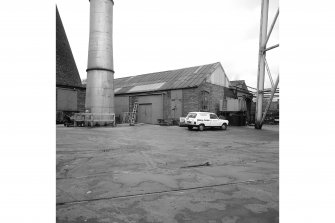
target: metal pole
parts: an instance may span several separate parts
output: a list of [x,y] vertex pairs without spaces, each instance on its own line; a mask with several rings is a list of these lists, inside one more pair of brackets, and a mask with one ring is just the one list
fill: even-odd
[[269,34],[267,35],[267,39],[265,44],[267,44],[267,43],[269,39],[275,24],[279,14],[279,9],[278,9],[274,19],[270,28]]
[[262,127],[262,122],[261,124],[262,116],[263,91],[264,87],[265,67],[265,64],[263,58],[263,53],[265,57],[265,52],[264,50],[266,47],[267,32],[268,16],[269,0],[262,0],[261,12],[260,29],[259,49],[258,68],[257,89],[256,111],[255,118],[255,128],[257,129],[261,129]]
[[261,125],[262,125],[267,113],[269,108],[271,104],[276,90],[279,82],[279,76],[278,74],[274,87],[272,89],[270,98],[265,110],[261,121]]
[[280,44],[277,44],[275,45],[265,49],[264,52],[264,53],[269,50],[273,49],[280,46],[278,45]]

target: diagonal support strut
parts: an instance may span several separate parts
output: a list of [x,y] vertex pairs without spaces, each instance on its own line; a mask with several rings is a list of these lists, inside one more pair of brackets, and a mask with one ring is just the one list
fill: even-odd
[[274,87],[274,84],[270,70],[267,62],[266,57],[264,54],[263,57],[266,67],[267,71],[271,84],[272,88]]
[[276,13],[275,17],[273,21],[268,34],[267,37],[265,44],[266,45],[269,39],[275,24],[279,14],[279,8]]
[[261,120],[261,126],[263,123],[265,118],[271,104],[275,93],[279,82],[279,74],[278,74],[274,87],[272,88],[270,97],[265,110],[263,114],[263,116]]
[[264,53],[269,50],[279,47],[279,44],[277,44],[268,48],[266,48],[263,50],[263,54]]

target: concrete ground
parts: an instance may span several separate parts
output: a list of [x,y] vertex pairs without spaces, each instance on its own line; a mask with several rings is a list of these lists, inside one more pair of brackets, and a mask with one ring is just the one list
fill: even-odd
[[[279,222],[279,126],[263,126],[263,130],[256,130],[252,127],[228,127],[227,131],[219,130],[209,130],[201,132],[175,126],[167,127],[152,125],[137,125],[132,127],[127,126],[92,128],[76,128],[57,126],[57,222],[162,222],[166,223],[181,222],[191,222],[208,223],[221,222]],[[195,166],[208,162],[209,165]]]

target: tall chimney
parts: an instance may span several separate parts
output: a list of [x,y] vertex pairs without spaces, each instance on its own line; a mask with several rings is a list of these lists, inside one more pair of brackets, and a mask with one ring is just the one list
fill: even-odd
[[87,75],[86,96],[85,107],[90,113],[103,114],[114,113],[114,93],[113,82],[114,78],[113,55],[113,40],[112,36],[113,26],[113,7],[114,3],[113,0],[90,0],[90,26],[89,43],[88,58]]

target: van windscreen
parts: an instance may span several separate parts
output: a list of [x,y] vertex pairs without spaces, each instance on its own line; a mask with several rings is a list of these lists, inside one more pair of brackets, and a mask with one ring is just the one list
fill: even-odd
[[187,117],[190,118],[196,118],[197,114],[195,113],[189,113]]

